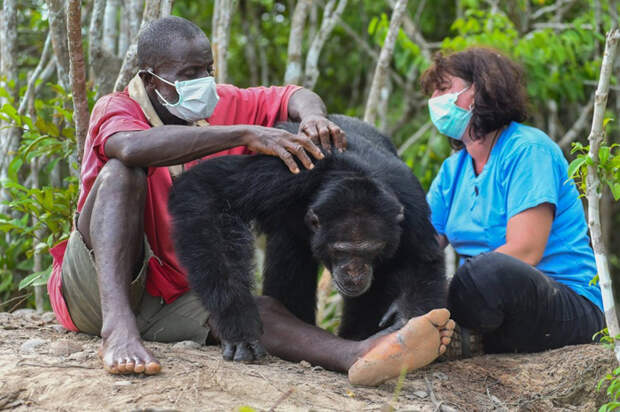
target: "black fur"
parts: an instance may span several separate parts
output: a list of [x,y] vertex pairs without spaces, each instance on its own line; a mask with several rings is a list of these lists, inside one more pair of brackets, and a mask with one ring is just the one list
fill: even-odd
[[[188,273],[189,282],[211,313],[221,339],[230,342],[255,342],[262,333],[262,326],[251,294],[253,246],[252,223],[268,236],[263,293],[279,300],[294,314],[308,323],[315,323],[317,273],[319,262],[338,272],[337,285],[346,291],[348,281],[359,293],[358,278],[346,279],[347,272],[372,258],[371,283],[369,290],[357,297],[346,297],[340,333],[345,338],[362,339],[376,333],[382,316],[395,301],[400,317],[406,319],[445,305],[445,280],[442,253],[436,241],[436,233],[429,220],[430,213],[422,187],[407,166],[397,158],[395,149],[389,139],[364,122],[344,116],[330,116],[346,133],[349,149],[343,153],[335,153],[318,162],[313,170],[303,170],[297,175],[291,174],[280,159],[265,155],[220,157],[200,163],[175,181],[170,195],[169,210],[173,218],[173,234],[177,256]],[[335,240],[356,241],[370,240],[383,246],[376,256],[357,256],[353,264],[350,255],[340,259],[330,248]],[[296,133],[298,125],[292,122],[277,126]]]

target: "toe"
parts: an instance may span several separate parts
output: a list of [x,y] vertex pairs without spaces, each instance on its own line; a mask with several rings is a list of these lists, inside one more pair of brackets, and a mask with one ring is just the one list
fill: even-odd
[[161,368],[160,364],[156,362],[150,362],[146,363],[144,373],[147,375],[152,375],[157,374],[160,372]]
[[450,318],[450,313],[447,309],[443,308],[441,309],[436,309],[429,312],[425,315],[430,322],[437,327],[441,327],[447,324]]
[[128,373],[134,373],[135,371],[135,363],[132,361],[127,361],[125,364],[125,372]]
[[443,354],[447,350],[447,346],[442,344],[442,345],[439,346],[439,355]]
[[451,342],[451,338],[447,337],[445,337],[445,336],[441,338],[441,344],[443,345],[447,345]]

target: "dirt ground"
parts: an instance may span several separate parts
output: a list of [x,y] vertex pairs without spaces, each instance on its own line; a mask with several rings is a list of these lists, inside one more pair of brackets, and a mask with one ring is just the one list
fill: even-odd
[[152,377],[113,376],[104,372],[96,353],[100,343],[98,338],[68,332],[55,323],[53,313],[39,315],[29,310],[21,310],[16,313],[0,313],[0,409],[71,411],[95,410],[204,411],[235,411],[247,405],[255,410],[282,411],[388,411],[391,407],[400,411],[595,411],[605,398],[595,391],[596,381],[613,367],[612,352],[599,345],[587,345],[568,347],[532,355],[486,355],[464,360],[438,362],[407,376],[395,400],[396,381],[390,381],[377,388],[361,388],[350,385],[345,375],[328,371],[303,363],[295,364],[272,358],[260,365],[223,362],[217,347],[197,347],[189,342],[174,344],[146,343],[165,367],[160,375]]

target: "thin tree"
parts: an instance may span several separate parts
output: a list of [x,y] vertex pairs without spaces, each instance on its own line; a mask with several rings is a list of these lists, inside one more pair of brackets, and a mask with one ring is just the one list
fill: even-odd
[[113,44],[115,37],[110,33],[115,27],[111,22],[105,23],[105,21],[111,19],[112,17],[108,7],[111,3],[105,0],[94,0],[89,29],[89,64],[90,78],[96,86],[97,92],[96,97],[110,93],[113,89],[121,64],[121,59],[115,55]]
[[[15,0],[5,0],[3,4],[2,15],[2,24],[0,27],[2,34],[2,40],[0,52],[2,56],[0,68],[0,78],[4,76],[4,80],[0,84],[7,92],[9,96],[8,102],[14,105],[17,101],[18,95],[17,40],[17,5]],[[8,166],[12,157],[11,153],[15,151],[19,146],[19,129],[12,127],[1,127],[0,132],[0,180],[6,179]],[[0,205],[0,212],[5,212],[6,206],[4,205]],[[4,200],[5,194],[3,190],[0,200]],[[4,103],[0,100],[0,106]]]
[[63,88],[67,89],[70,85],[69,68],[69,56],[67,42],[65,0],[47,0],[49,18],[48,18],[54,53],[56,58],[58,81]]
[[319,76],[318,62],[320,54],[324,45],[340,18],[347,4],[347,0],[339,0],[336,7],[336,0],[330,0],[324,10],[321,26],[313,40],[306,57],[304,80],[303,84],[305,88],[313,89]]
[[[128,48],[122,63],[121,68],[115,83],[114,90],[119,91],[123,89],[137,72],[137,42],[138,32],[132,40],[131,44]],[[160,17],[160,0],[146,0],[140,28],[141,30],[152,21]]]
[[233,10],[235,9],[237,0],[215,0],[214,5],[214,9],[212,23],[212,33],[211,44],[213,53],[216,79],[218,83],[225,83],[227,79],[227,69],[228,51],[230,32],[230,27]]
[[302,51],[303,37],[305,22],[312,4],[312,0],[299,0],[295,7],[291,21],[291,26],[288,45],[287,63],[284,81],[285,84],[299,84],[301,80],[303,72],[302,57]]
[[70,75],[74,112],[74,120],[76,127],[77,153],[78,164],[82,159],[84,144],[88,130],[89,112],[86,93],[86,78],[84,58],[82,43],[81,26],[81,0],[69,0],[67,7],[67,27],[70,61]]
[[[588,203],[588,222],[603,301],[606,321],[610,337],[620,336],[620,328],[614,299],[612,279],[610,275],[609,266],[601,229],[599,204],[601,195],[601,183],[597,171],[599,160],[599,149],[605,137],[604,126],[604,115],[608,97],[610,80],[617,49],[617,44],[620,39],[620,31],[616,28],[607,34],[605,49],[602,61],[599,82],[595,94],[595,98],[591,132],[588,138],[589,144],[589,151],[588,155],[593,162],[587,166],[586,187],[586,195]],[[615,341],[615,348],[616,359],[620,364],[620,341]]]
[[385,87],[388,68],[392,57],[395,44],[399,30],[406,8],[408,0],[398,0],[394,8],[391,19],[390,24],[376,67],[365,110],[364,121],[373,124],[375,123],[381,91]]

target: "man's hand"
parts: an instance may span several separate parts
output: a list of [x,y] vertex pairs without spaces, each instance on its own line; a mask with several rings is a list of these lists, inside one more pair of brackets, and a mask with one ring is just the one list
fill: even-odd
[[245,144],[249,150],[258,153],[276,156],[283,160],[286,165],[292,173],[299,173],[299,169],[295,160],[295,156],[307,169],[312,169],[314,165],[308,154],[309,153],[317,160],[323,159],[324,155],[318,147],[313,142],[310,138],[303,134],[294,135],[284,130],[259,126],[251,126],[249,135]]
[[337,125],[326,118],[324,115],[306,115],[300,123],[299,134],[304,134],[310,138],[316,145],[320,144],[325,152],[331,153],[332,143],[338,151],[343,152],[346,148],[347,143],[345,134]]

